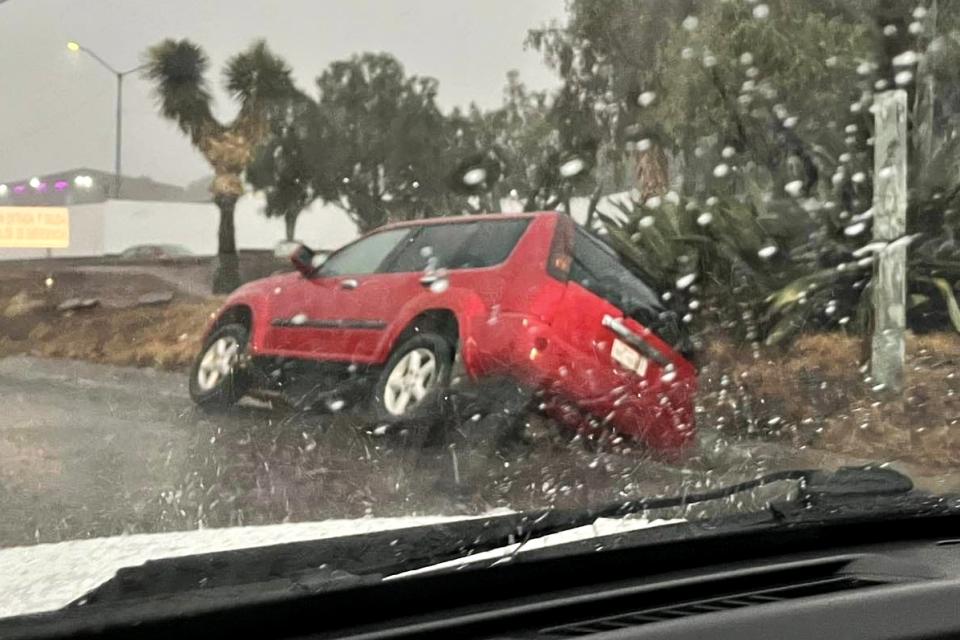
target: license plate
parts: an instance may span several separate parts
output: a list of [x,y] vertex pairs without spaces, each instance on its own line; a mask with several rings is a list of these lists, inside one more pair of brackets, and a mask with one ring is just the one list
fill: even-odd
[[628,370],[635,372],[641,376],[645,375],[648,364],[648,360],[635,350],[619,339],[614,339],[611,351],[611,356],[613,360]]

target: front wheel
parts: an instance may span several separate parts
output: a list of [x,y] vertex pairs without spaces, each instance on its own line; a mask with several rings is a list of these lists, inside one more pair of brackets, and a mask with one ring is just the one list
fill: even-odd
[[247,328],[240,324],[227,324],[212,333],[207,339],[191,370],[189,385],[190,395],[194,402],[204,408],[221,409],[231,406],[243,396],[250,386],[249,374],[241,367],[241,359],[247,348],[249,332]]
[[430,417],[430,412],[434,409],[435,401],[449,385],[454,355],[454,346],[444,336],[430,332],[422,332],[401,343],[392,353],[376,382],[372,397],[372,408],[377,420],[392,422],[417,417]]

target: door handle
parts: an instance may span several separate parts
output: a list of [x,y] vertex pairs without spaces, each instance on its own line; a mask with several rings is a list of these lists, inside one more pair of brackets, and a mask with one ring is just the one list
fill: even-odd
[[620,338],[629,345],[641,352],[644,356],[656,362],[662,366],[670,365],[670,361],[667,357],[624,324],[621,320],[605,314],[602,319],[602,326],[609,328]]
[[427,274],[420,277],[419,282],[424,286],[429,286],[435,283],[439,280],[439,276],[434,274]]
[[341,289],[349,290],[353,290],[359,288],[359,282],[355,279],[350,278],[340,281],[340,285]]

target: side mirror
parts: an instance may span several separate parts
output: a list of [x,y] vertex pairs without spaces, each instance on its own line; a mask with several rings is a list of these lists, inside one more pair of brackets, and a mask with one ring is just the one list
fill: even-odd
[[306,277],[312,277],[320,266],[316,264],[317,256],[314,251],[305,245],[299,244],[294,249],[290,255],[290,259],[296,270]]

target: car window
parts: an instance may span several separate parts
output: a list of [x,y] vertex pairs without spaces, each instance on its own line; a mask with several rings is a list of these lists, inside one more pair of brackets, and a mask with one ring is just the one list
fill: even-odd
[[416,235],[411,237],[396,258],[385,269],[390,272],[404,272],[421,271],[431,266],[435,268],[457,269],[489,267],[504,262],[529,224],[529,219],[513,219],[432,225],[424,226]]
[[387,257],[394,249],[402,238],[410,233],[410,228],[397,228],[373,234],[358,241],[333,254],[323,265],[317,275],[324,277],[343,275],[362,275],[375,273]]
[[569,278],[607,300],[628,313],[642,313],[653,317],[662,309],[662,305],[658,299],[657,295],[648,285],[621,263],[614,251],[578,227],[575,238],[574,249],[574,258]]

